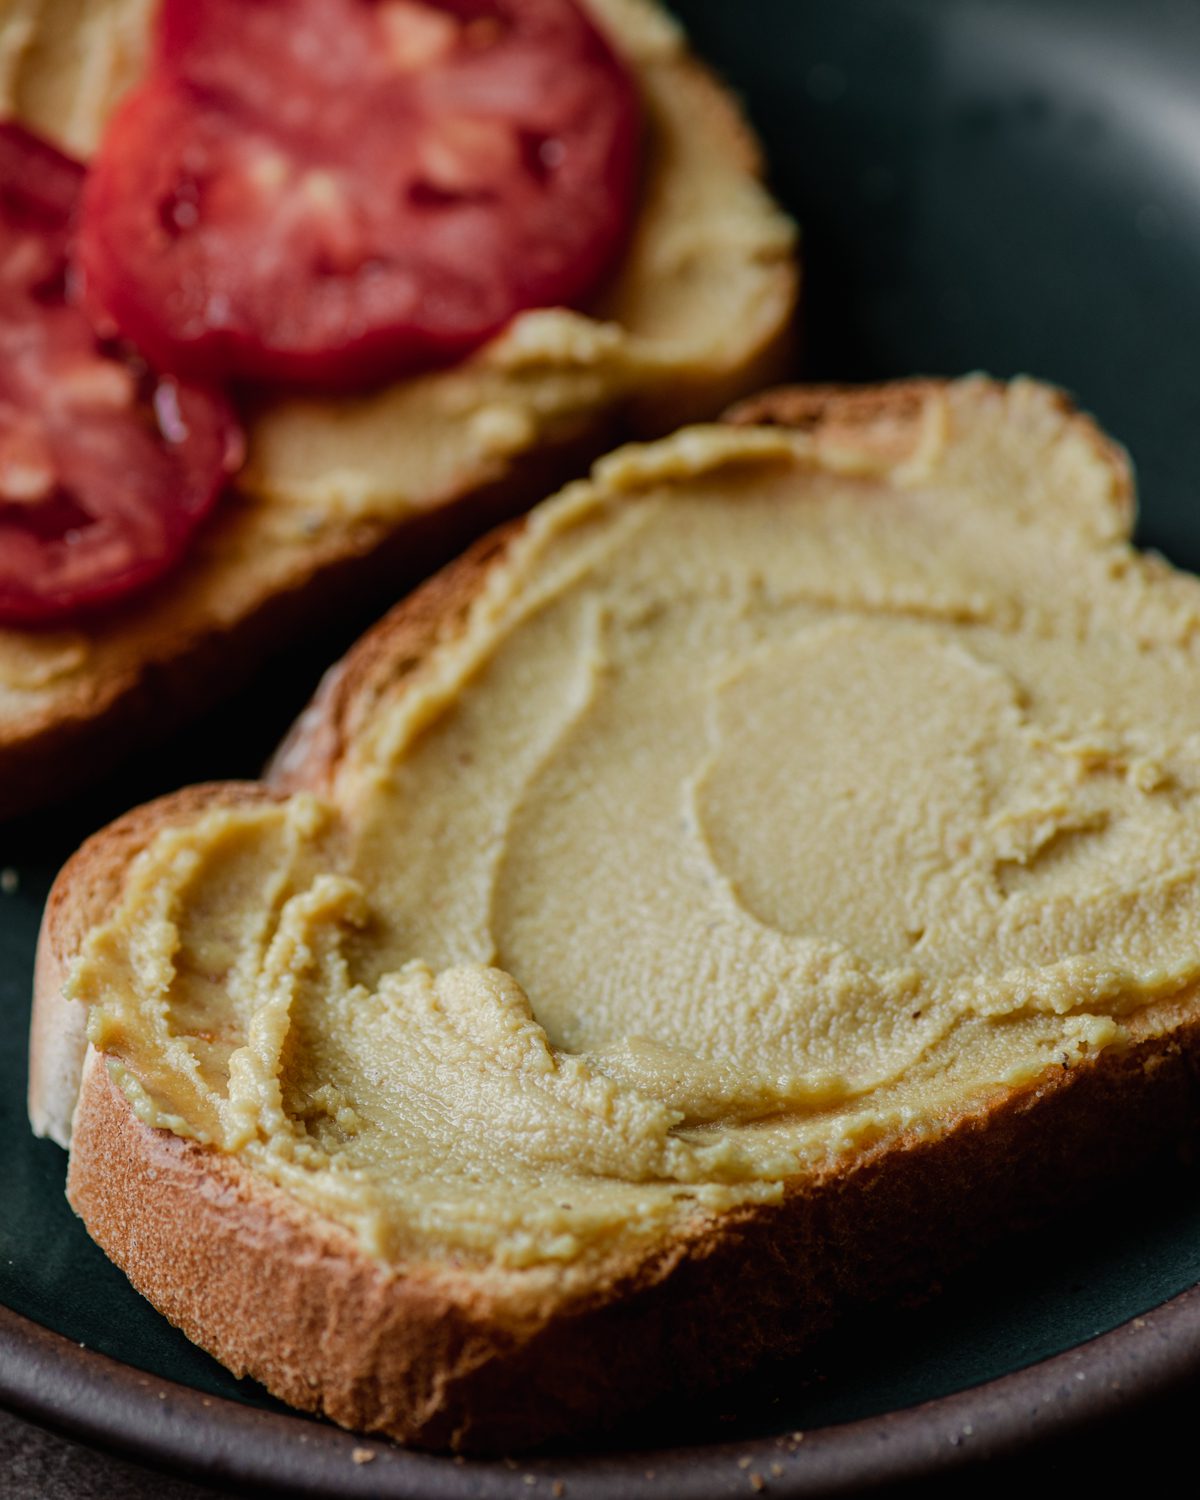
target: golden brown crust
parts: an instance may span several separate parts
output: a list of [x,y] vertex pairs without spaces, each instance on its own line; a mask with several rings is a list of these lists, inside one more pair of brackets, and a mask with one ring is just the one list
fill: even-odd
[[[419,1266],[389,1273],[367,1259],[344,1232],[305,1213],[239,1162],[138,1122],[95,1054],[84,1076],[67,1193],[94,1238],[155,1306],[238,1375],[252,1374],[283,1400],[352,1427],[428,1447],[501,1453],[612,1424],[657,1399],[711,1389],[766,1357],[797,1353],[830,1327],[840,1313],[904,1291],[924,1292],[978,1250],[1017,1228],[1031,1228],[1194,1133],[1200,1108],[1200,1021],[1174,1034],[1062,1071],[960,1119],[936,1140],[911,1138],[862,1157],[848,1170],[801,1184],[780,1207],[741,1211],[702,1225],[646,1262],[614,1268],[586,1299],[533,1307],[517,1322],[462,1272],[456,1281]],[[261,1287],[273,1287],[269,1311],[262,1306]]]
[[[775,425],[811,433],[821,447],[853,449],[891,466],[906,461],[921,442],[928,405],[944,396],[953,382],[947,378],[918,377],[871,385],[829,384],[783,386],[757,393],[734,404],[721,419],[737,426]],[[1127,524],[1132,528],[1136,505],[1132,470],[1125,450],[1097,426],[1091,417],[1078,410],[1066,392],[1039,382],[1040,397],[1065,418],[1107,468]],[[971,379],[979,391],[1001,398],[1006,384],[974,375]]]
[[915,378],[874,385],[828,384],[786,386],[757,393],[734,405],[725,415],[724,420],[734,425],[771,425],[831,435],[843,431],[859,446],[880,443],[889,456],[898,444],[902,452],[914,440],[928,400],[944,391],[950,382],[945,379]]
[[[85,1072],[72,1148],[68,1195],[91,1234],[154,1304],[237,1373],[252,1374],[285,1400],[343,1423],[428,1447],[502,1452],[608,1425],[658,1398],[712,1388],[767,1357],[803,1349],[846,1309],[905,1291],[922,1293],[974,1253],[1014,1228],[1034,1226],[1164,1150],[1195,1138],[1200,1120],[1200,1024],[1194,994],[1176,999],[1165,1034],[1144,1034],[1069,1068],[1056,1066],[1024,1088],[1003,1090],[928,1128],[862,1152],[849,1163],[790,1184],[782,1204],[699,1218],[650,1255],[611,1262],[584,1290],[532,1288],[522,1272],[490,1275],[445,1263],[383,1268],[368,1259],[346,1232],[304,1209],[240,1162],[140,1123],[94,1053]],[[398,607],[350,653],[275,766],[272,789],[327,788],[361,721],[382,693],[395,692],[435,644],[455,632],[512,533],[496,533]],[[195,789],[142,810],[94,838],[65,872],[47,913],[43,942],[61,967],[88,927],[107,909],[129,859],[151,830],[212,802],[264,793],[235,786]],[[927,401],[941,385],[905,383],[866,390],[777,391],[755,403],[759,419],[796,422],[824,434],[902,459],[919,440]],[[1119,454],[1081,417],[1101,450],[1123,475]],[[261,1287],[278,1289],[264,1310]]]

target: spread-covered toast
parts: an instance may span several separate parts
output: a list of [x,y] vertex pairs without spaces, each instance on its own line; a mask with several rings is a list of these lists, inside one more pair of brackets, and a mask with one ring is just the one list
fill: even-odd
[[1130,548],[1132,490],[1125,456],[1048,387],[972,380],[768,394],[721,425],[626,449],[434,578],[380,624],[328,679],[261,784],[197,786],[135,811],[89,841],[59,877],[41,933],[31,1065],[34,1125],[71,1147],[68,1195],[96,1241],[188,1336],[294,1405],[423,1446],[502,1451],[608,1423],[661,1396],[699,1390],[807,1343],[854,1303],[922,1289],[1014,1225],[1032,1223],[1196,1131],[1200,856],[1200,582]]
[[[543,495],[615,440],[710,416],[782,368],[797,286],[793,229],[763,188],[757,146],[729,95],[689,53],[679,29],[648,0],[471,0],[306,0],[239,6],[227,0],[20,0],[0,17],[0,165],[13,167],[0,204],[0,590],[0,816],[29,809],[229,691],[275,649],[316,634],[325,616],[443,560],[488,526]],[[223,430],[226,387],[245,432],[193,455],[197,431]],[[60,183],[48,228],[42,184]]]

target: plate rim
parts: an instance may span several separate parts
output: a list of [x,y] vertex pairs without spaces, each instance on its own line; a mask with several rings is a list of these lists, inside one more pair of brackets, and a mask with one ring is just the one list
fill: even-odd
[[759,1474],[772,1495],[814,1497],[850,1493],[887,1482],[928,1480],[982,1461],[1012,1457],[1106,1420],[1200,1377],[1200,1288],[1199,1283],[1154,1308],[1066,1351],[994,1379],[911,1407],[795,1435],[679,1447],[488,1460],[461,1460],[399,1448],[388,1441],[351,1433],[307,1416],[262,1410],[151,1374],[92,1350],[0,1304],[0,1404],[17,1415],[80,1442],[194,1481],[319,1500],[370,1495],[375,1500],[505,1500],[554,1493],[556,1480],[573,1500],[706,1500],[751,1486]]

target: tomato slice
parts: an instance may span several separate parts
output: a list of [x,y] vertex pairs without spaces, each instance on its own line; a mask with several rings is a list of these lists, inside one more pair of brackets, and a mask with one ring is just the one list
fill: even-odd
[[329,389],[353,388],[460,357],[489,338],[523,307],[578,303],[596,287],[619,253],[632,220],[638,183],[639,101],[635,84],[587,16],[568,0],[165,0],[151,77],[118,112],[93,163],[82,222],[81,255],[90,302],[159,367],[214,378],[238,378]]
[[68,253],[84,169],[19,126],[0,122],[0,623],[37,624],[116,597],[157,577],[178,558],[199,521],[211,507],[240,452],[240,434],[222,395],[150,374],[142,363],[102,346],[70,297]]

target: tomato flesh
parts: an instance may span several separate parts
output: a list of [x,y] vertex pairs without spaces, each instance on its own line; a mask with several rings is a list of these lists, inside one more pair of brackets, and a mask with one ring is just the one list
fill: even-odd
[[637,194],[640,109],[635,85],[589,18],[570,0],[165,0],[151,77],[119,110],[94,161],[85,200],[80,246],[89,303],[158,367],[217,379],[248,379],[337,390],[360,386],[461,357],[493,335],[524,307],[579,304],[610,269],[626,238]]
[[225,399],[212,391],[152,375],[143,364],[102,345],[71,297],[69,250],[84,170],[14,123],[0,123],[0,624],[48,624],[83,608],[109,601],[151,581],[177,561],[195,527],[212,506],[238,457],[241,437]]

